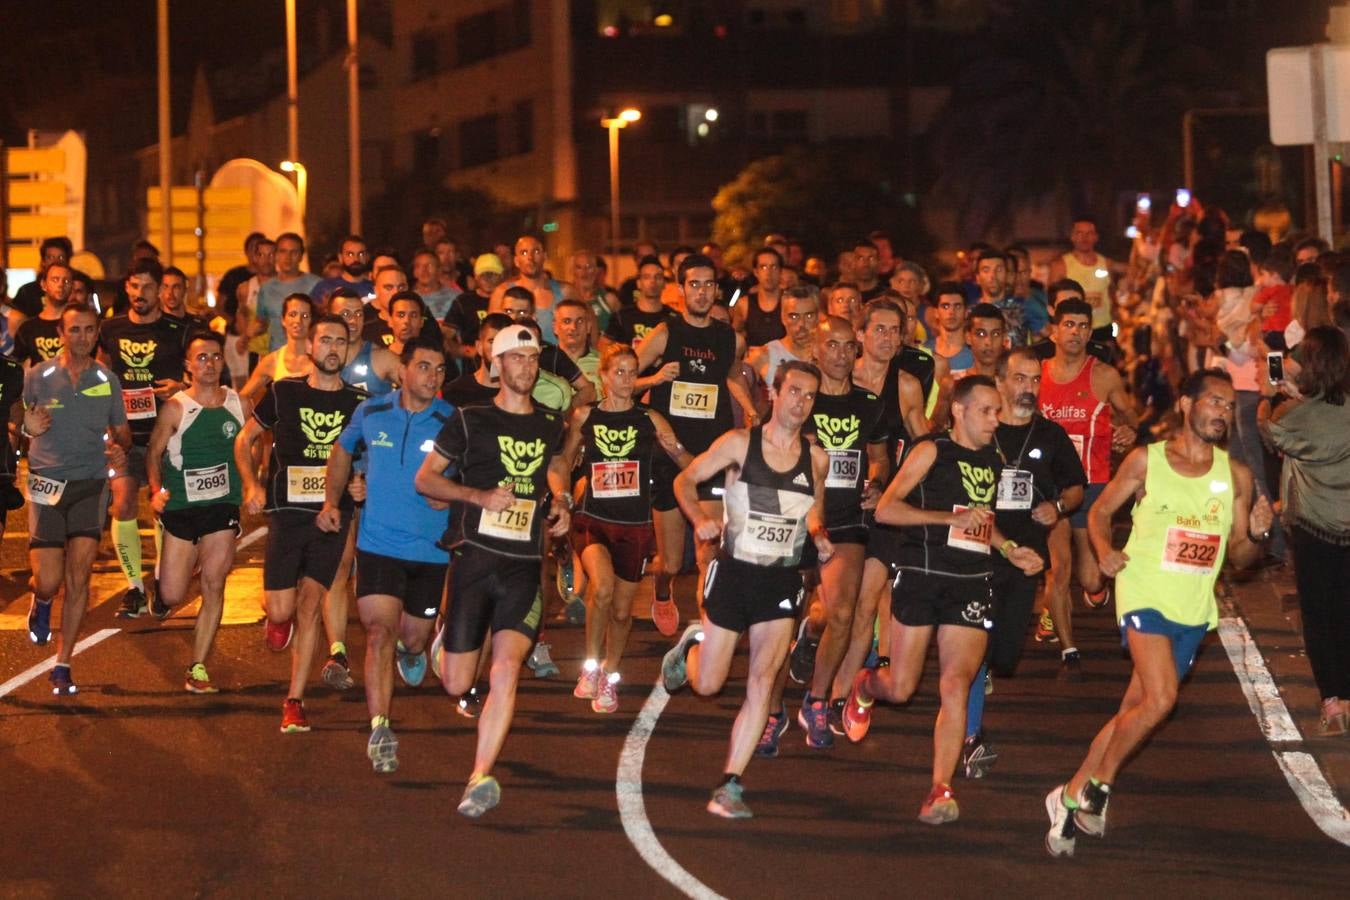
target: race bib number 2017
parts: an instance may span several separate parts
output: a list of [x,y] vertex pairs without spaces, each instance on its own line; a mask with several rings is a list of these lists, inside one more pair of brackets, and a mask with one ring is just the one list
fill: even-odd
[[593,463],[591,467],[591,488],[593,496],[602,499],[614,499],[640,496],[639,477],[639,462],[635,460],[630,461],[610,461]]
[[[989,517],[980,527],[972,529],[963,529],[956,526],[950,526],[947,541],[947,545],[951,547],[977,553],[989,554],[992,536],[993,518]],[[957,505],[953,507],[953,512],[960,513],[967,511],[969,507]]]

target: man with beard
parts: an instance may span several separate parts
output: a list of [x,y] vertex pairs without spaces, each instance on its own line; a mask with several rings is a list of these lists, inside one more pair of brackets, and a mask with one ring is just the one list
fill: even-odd
[[310,291],[310,295],[319,309],[324,309],[332,292],[339,287],[348,287],[357,291],[360,296],[367,296],[373,292],[373,284],[368,276],[370,271],[370,254],[364,239],[358,235],[347,235],[340,243],[338,259],[342,269],[341,274],[334,278],[326,278],[316,283]]
[[545,269],[547,258],[542,242],[534,236],[526,235],[519,237],[514,246],[513,258],[517,273],[515,277],[504,282],[494,290],[493,301],[508,287],[519,286],[529,290],[534,298],[534,317],[539,323],[545,342],[556,343],[553,321],[554,308],[557,302],[567,297],[575,298],[576,294],[570,285],[553,279]]
[[[1002,459],[995,505],[995,522],[1003,534],[1036,552],[1043,562],[1048,562],[1047,537],[1052,526],[1080,504],[1086,479],[1075,448],[1063,428],[1040,415],[1038,407],[1041,378],[1040,361],[1028,347],[1018,347],[1000,356],[996,364],[996,381],[1002,400],[994,443]],[[998,756],[983,738],[982,723],[987,673],[1009,678],[1019,660],[1033,604],[1042,579],[1039,573],[1030,576],[1001,557],[994,559],[992,590],[994,604],[989,652],[973,682],[968,701],[967,728],[962,760],[966,777],[981,778]]]
[[[1259,561],[1274,518],[1264,495],[1255,502],[1251,471],[1221,448],[1232,428],[1236,397],[1230,376],[1219,370],[1198,370],[1187,377],[1180,388],[1183,425],[1175,438],[1132,450],[1089,513],[1089,533],[1104,575],[1116,578],[1116,616],[1133,664],[1133,674],[1119,710],[1096,735],[1081,766],[1067,783],[1053,788],[1044,801],[1051,824],[1044,845],[1053,857],[1073,855],[1077,833],[1103,837],[1111,785],[1122,766],[1168,716],[1175,705],[1179,684],[1192,666],[1198,645],[1219,620],[1213,587],[1225,557],[1240,568]],[[1123,550],[1113,548],[1112,515],[1127,502],[1133,502],[1131,534]]]
[[[302,703],[318,637],[321,604],[339,569],[353,506],[349,495],[339,502],[341,520],[335,533],[320,529],[315,520],[326,499],[326,464],[332,446],[365,394],[343,382],[340,375],[349,339],[344,319],[327,314],[312,322],[310,337],[311,370],[307,376],[274,381],[236,439],[234,451],[249,514],[269,513],[269,526],[263,576],[266,609],[265,638],[269,650],[283,652],[295,637],[289,690],[283,706],[282,733],[308,732],[310,728]],[[254,454],[264,429],[274,432],[265,487],[257,481]]]
[[127,312],[106,321],[99,330],[99,359],[117,375],[133,439],[124,468],[118,469],[112,480],[112,535],[114,550],[129,585],[116,616],[123,618],[138,618],[147,608],[138,517],[139,491],[149,481],[146,469],[147,448],[162,404],[184,387],[184,356],[189,330],[181,320],[163,315],[158,297],[164,269],[154,259],[144,259],[134,265],[125,282],[129,303]]
[[780,364],[789,360],[812,361],[814,345],[813,338],[820,316],[818,292],[811,287],[797,286],[785,292],[780,305],[780,316],[785,332],[784,337],[775,339],[760,347],[753,348],[748,355],[746,361],[755,371],[760,383],[766,387],[772,383],[777,369]]
[[62,312],[71,295],[73,284],[72,271],[68,264],[58,262],[48,265],[40,281],[42,292],[40,296],[42,304],[39,313],[21,322],[15,333],[13,356],[19,361],[31,367],[54,357],[61,351]]

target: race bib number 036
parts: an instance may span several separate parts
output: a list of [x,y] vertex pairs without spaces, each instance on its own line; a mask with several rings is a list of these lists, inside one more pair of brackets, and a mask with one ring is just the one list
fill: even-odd
[[[963,529],[956,526],[949,526],[947,545],[951,547],[977,553],[989,554],[992,535],[993,520],[991,516],[983,525],[973,529]],[[953,507],[953,512],[960,513],[967,511],[969,507],[957,505]]]
[[678,381],[672,383],[670,406],[670,415],[688,418],[711,419],[715,417],[719,387],[715,384],[703,384]]
[[131,389],[123,389],[122,394],[126,415],[129,420],[137,420],[152,419],[156,417],[156,403],[153,388],[149,387]]
[[66,485],[66,481],[49,478],[35,474],[30,474],[28,481],[30,501],[37,505],[54,506],[58,504],[62,496]]
[[517,497],[510,507],[493,513],[485,509],[481,511],[478,529],[478,534],[512,541],[530,541],[531,527],[536,508],[536,501]]
[[861,451],[857,450],[828,450],[829,466],[826,484],[826,488],[836,488],[849,489],[857,487],[861,470]]
[[191,503],[207,502],[227,496],[230,492],[229,470],[227,462],[205,468],[183,470],[187,501]]
[[1209,575],[1217,569],[1221,545],[1221,536],[1217,534],[1193,531],[1174,526],[1168,529],[1163,554],[1162,567],[1165,571],[1196,575]]
[[321,504],[325,501],[326,479],[326,468],[322,466],[289,466],[287,470],[287,501],[291,503]]
[[591,490],[594,497],[601,499],[613,499],[640,496],[639,477],[639,461],[618,461],[596,462],[591,465]]

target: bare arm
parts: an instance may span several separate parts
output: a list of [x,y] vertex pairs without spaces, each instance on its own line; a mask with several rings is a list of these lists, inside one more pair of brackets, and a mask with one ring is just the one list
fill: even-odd
[[1252,539],[1252,531],[1265,536],[1273,524],[1274,515],[1269,501],[1262,495],[1253,506],[1251,499],[1254,493],[1252,472],[1245,464],[1230,458],[1234,487],[1233,519],[1227,546],[1227,557],[1239,568],[1246,568],[1259,560],[1264,552],[1263,544]]
[[833,545],[829,538],[825,522],[825,495],[829,466],[829,458],[827,453],[817,445],[811,444],[809,449],[814,477],[814,501],[806,517],[807,529],[815,544],[820,564],[826,563],[834,554]]
[[683,512],[694,526],[696,536],[703,540],[714,540],[721,534],[721,522],[709,517],[704,511],[697,496],[697,485],[715,476],[732,465],[740,466],[743,462],[748,442],[748,432],[744,430],[732,430],[723,434],[703,453],[695,457],[686,468],[677,475],[674,482],[674,493]]
[[883,493],[876,510],[876,519],[879,523],[893,525],[954,525],[954,513],[941,510],[923,510],[908,504],[905,499],[927,475],[936,459],[936,445],[930,441],[916,445],[909,453],[897,475]]
[[874,509],[880,498],[884,485],[889,474],[890,463],[885,442],[868,443],[866,449],[868,460],[867,482],[864,487],[862,499],[862,509]]
[[236,464],[244,491],[245,504],[249,512],[255,514],[260,513],[265,502],[264,492],[256,476],[255,448],[264,429],[257,419],[249,416],[235,440],[234,449]]
[[664,322],[657,326],[641,339],[635,348],[638,358],[638,372],[645,371],[655,364],[663,355],[667,345],[669,330]]
[[415,486],[418,492],[431,499],[449,502],[464,502],[474,504],[490,511],[498,511],[508,508],[514,500],[514,493],[511,488],[501,485],[489,490],[468,487],[446,477],[444,473],[451,463],[434,448],[427,455],[415,476]]
[[597,399],[594,384],[582,373],[570,383],[575,391],[570,406],[571,410],[578,410],[587,407]]
[[925,400],[920,381],[908,372],[901,371],[898,375],[898,391],[901,417],[908,432],[910,441],[932,431],[932,427],[925,413]]
[[1133,498],[1144,487],[1147,471],[1147,449],[1141,447],[1134,450],[1126,457],[1117,472],[1088,512],[1088,535],[1101,569],[1108,577],[1113,577],[1128,563],[1128,557],[1123,553],[1114,549],[1111,539],[1111,518],[1118,509]]
[[159,505],[155,512],[162,512],[167,495],[161,499],[160,493],[163,488],[162,469],[162,458],[170,439],[176,431],[181,421],[182,405],[174,400],[169,400],[161,407],[147,447],[146,466],[146,478],[152,506]]
[[655,428],[656,437],[661,447],[680,469],[685,469],[694,458],[681,443],[667,420],[659,413],[654,410],[649,409],[648,414]]
[[584,437],[584,426],[589,418],[591,407],[584,407],[576,410],[570,418],[561,456],[566,460],[568,472],[575,468],[578,456]]
[[263,357],[239,393],[242,398],[246,398],[253,402],[262,397],[273,380],[277,354],[284,352],[284,348],[272,352]]

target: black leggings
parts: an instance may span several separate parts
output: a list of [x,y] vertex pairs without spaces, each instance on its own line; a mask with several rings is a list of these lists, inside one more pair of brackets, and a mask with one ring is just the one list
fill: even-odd
[[997,560],[993,567],[992,589],[994,608],[992,629],[989,642],[988,661],[991,671],[1002,677],[1011,676],[1020,660],[1041,576],[1028,576],[1012,565]]
[[1301,611],[1304,644],[1321,697],[1350,699],[1350,598],[1345,590],[1350,581],[1350,547],[1335,545],[1317,538],[1296,525],[1288,531],[1293,557]]

